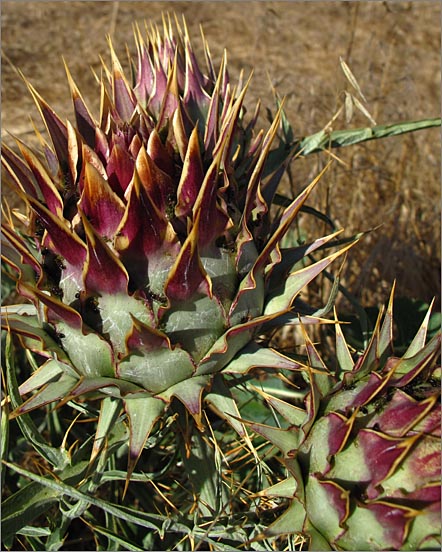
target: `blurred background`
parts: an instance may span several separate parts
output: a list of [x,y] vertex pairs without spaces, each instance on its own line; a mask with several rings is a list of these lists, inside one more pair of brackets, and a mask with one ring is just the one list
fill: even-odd
[[[134,53],[133,23],[161,23],[162,11],[185,16],[196,54],[202,53],[201,24],[217,67],[226,47],[232,81],[237,79],[242,68],[247,78],[253,67],[253,77],[245,102],[251,113],[258,98],[262,99],[261,121],[267,128],[266,109],[276,112],[272,87],[286,100],[286,113],[297,138],[317,132],[331,122],[332,130],[370,126],[370,119],[359,109],[342,109],[339,117],[333,118],[345,102],[346,92],[355,93],[340,66],[340,56],[344,59],[357,80],[366,100],[362,105],[378,125],[440,116],[440,2],[237,2],[105,2],[32,2],[2,1],[2,140],[13,146],[11,134],[29,143],[36,143],[31,118],[38,130],[44,129],[27,88],[13,68],[18,67],[62,118],[72,118],[72,107],[62,57],[94,113],[98,116],[99,93],[91,68],[99,73],[101,66],[100,55],[108,63],[109,57],[106,35],[110,35],[116,52],[124,63],[126,48]],[[338,158],[326,174],[309,200],[309,205],[325,213],[348,235],[378,227],[351,250],[341,273],[341,282],[366,306],[378,306],[386,300],[396,278],[396,296],[428,302],[435,296],[440,309],[440,128],[399,136],[333,151]],[[283,187],[287,195],[296,194],[309,183],[329,159],[326,153],[295,160]],[[303,236],[308,241],[329,230],[314,218],[304,215],[300,222]],[[320,302],[326,299],[330,284],[323,280],[307,291]],[[13,203],[5,185],[2,192]]]

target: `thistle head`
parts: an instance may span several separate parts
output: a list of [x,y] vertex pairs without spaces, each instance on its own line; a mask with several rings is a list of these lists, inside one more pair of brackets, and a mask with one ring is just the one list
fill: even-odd
[[440,354],[441,332],[437,332],[431,339],[427,339],[430,308],[415,337],[402,357],[395,357],[393,347],[393,292],[387,310],[379,316],[369,344],[364,351],[355,355],[351,353],[338,322],[336,328],[336,371],[329,371],[311,341],[307,337],[308,375],[309,386],[302,407],[287,403],[269,395],[265,398],[288,427],[284,430],[254,423],[250,426],[282,450],[290,478],[263,492],[263,496],[288,496],[279,494],[291,490],[293,500],[288,510],[267,531],[273,535],[286,532],[288,526],[309,537],[311,549],[326,547],[353,550],[369,545],[372,550],[404,550],[437,547],[440,536],[440,369],[437,363]]
[[22,395],[39,390],[16,409],[16,415],[56,400],[64,401],[98,392],[113,396],[123,401],[131,429],[130,457],[132,469],[153,426],[175,398],[182,402],[201,429],[203,397],[226,417],[243,438],[249,439],[230,390],[236,379],[246,377],[257,366],[268,366],[299,370],[299,364],[259,344],[259,332],[286,322],[299,323],[300,318],[291,308],[301,289],[350,246],[345,247],[302,269],[296,264],[304,255],[334,242],[335,234],[318,239],[313,244],[281,250],[281,242],[319,177],[283,210],[272,208],[276,189],[293,153],[278,136],[283,111],[281,107],[267,132],[256,130],[258,107],[247,121],[243,104],[248,84],[231,85],[225,56],[216,72],[207,47],[205,68],[197,63],[186,27],[165,19],[162,33],[155,27],[146,30],[146,38],[136,29],[137,57],[131,61],[132,77],[127,78],[111,45],[111,67],[104,66],[99,83],[101,98],[99,117],[95,120],[68,71],[76,124],[64,123],[30,84],[28,84],[53,144],[43,143],[43,157],[18,141],[20,156],[4,146],[3,161],[15,192],[24,200],[28,212],[20,217],[28,230],[24,236],[7,212],[3,231],[6,241],[4,258],[16,280],[18,293],[33,302],[35,310],[6,309],[3,326],[23,336],[34,337],[33,348],[48,359],[21,387]]

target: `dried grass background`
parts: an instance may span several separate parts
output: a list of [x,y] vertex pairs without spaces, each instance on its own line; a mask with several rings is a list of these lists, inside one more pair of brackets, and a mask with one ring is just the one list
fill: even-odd
[[[258,97],[274,111],[271,85],[286,99],[286,112],[298,137],[313,133],[323,128],[343,103],[345,90],[352,90],[340,69],[339,56],[344,57],[357,79],[367,100],[366,106],[378,124],[440,116],[440,3],[423,1],[405,2],[221,2],[128,2],[124,1],[40,2],[2,1],[2,139],[9,144],[14,143],[7,131],[28,142],[34,141],[30,115],[41,131],[42,125],[27,89],[11,67],[10,61],[20,69],[60,116],[72,118],[72,108],[62,61],[64,57],[83,94],[98,115],[98,93],[90,67],[100,71],[100,55],[109,60],[105,35],[110,34],[116,51],[124,61],[126,45],[134,53],[132,23],[147,20],[161,24],[161,12],[166,11],[185,14],[195,51],[201,52],[199,25],[203,26],[215,63],[219,62],[223,49],[227,48],[231,76],[236,78],[243,67],[247,76],[253,67],[254,73],[245,104],[252,110]],[[397,280],[397,295],[429,301],[436,295],[440,307],[440,130],[433,129],[335,151],[340,159],[326,175],[309,201],[310,205],[327,213],[348,235],[383,224],[351,251],[342,273],[342,281],[367,305],[377,305],[387,299],[393,280]],[[293,166],[292,193],[300,191],[323,167],[328,158],[325,154],[298,160]],[[342,115],[333,122],[333,129],[366,126],[371,123],[360,113],[356,112],[349,124]],[[305,218],[306,229],[312,222]]]

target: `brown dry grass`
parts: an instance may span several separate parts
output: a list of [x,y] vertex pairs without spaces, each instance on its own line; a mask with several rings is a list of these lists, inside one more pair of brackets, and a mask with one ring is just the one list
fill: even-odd
[[[214,60],[218,62],[225,46],[228,50],[231,73],[235,77],[243,67],[247,75],[254,67],[254,75],[248,96],[248,105],[253,106],[257,97],[262,97],[264,106],[274,107],[270,83],[287,99],[286,111],[298,137],[318,131],[329,121],[342,103],[344,91],[350,89],[339,66],[339,55],[345,59],[356,76],[368,101],[367,108],[379,124],[439,116],[440,112],[440,2],[54,2],[29,2],[3,1],[2,6],[2,46],[3,50],[2,85],[2,139],[11,144],[7,130],[27,141],[32,141],[31,114],[37,121],[37,114],[24,84],[17,77],[8,61],[18,66],[62,117],[73,116],[61,57],[65,59],[82,92],[96,110],[98,97],[90,67],[100,70],[99,55],[109,59],[105,35],[111,34],[116,51],[124,55],[125,43],[133,52],[132,23],[148,20],[160,23],[162,10],[185,14],[195,49],[200,51],[199,24],[203,26]],[[326,212],[349,234],[383,225],[351,251],[343,272],[343,282],[369,306],[384,301],[388,295],[393,279],[397,278],[397,294],[427,300],[440,295],[440,131],[433,129],[337,151],[342,163],[336,163],[324,178],[310,201],[311,205]],[[326,155],[299,160],[293,165],[294,191],[300,190],[324,166]],[[357,112],[349,125],[356,127],[369,125],[363,114]],[[341,117],[334,122],[333,128],[344,128],[347,122]]]

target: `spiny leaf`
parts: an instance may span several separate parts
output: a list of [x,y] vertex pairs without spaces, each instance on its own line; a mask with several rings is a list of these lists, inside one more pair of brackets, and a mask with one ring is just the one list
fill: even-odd
[[62,374],[70,371],[71,375],[75,375],[75,373],[69,365],[61,363],[56,359],[49,359],[35,371],[31,375],[24,383],[20,385],[19,390],[21,395],[27,394],[39,388],[57,378]]
[[100,413],[94,437],[94,442],[91,455],[90,463],[91,465],[97,456],[106,444],[108,435],[113,425],[117,419],[121,409],[121,401],[112,397],[105,397],[101,402],[100,409]]
[[75,388],[78,383],[78,377],[74,377],[64,374],[62,374],[57,381],[50,382],[37,393],[33,395],[15,410],[12,414],[13,417],[19,417],[23,414],[47,404],[59,401],[69,395],[71,391]]
[[[66,466],[69,461],[69,453],[63,448],[56,448],[47,444],[31,417],[27,414],[22,414],[16,419],[22,433],[37,451],[54,467],[59,468]],[[5,356],[6,368],[6,377],[7,387],[12,409],[16,410],[22,408],[23,404],[18,388],[16,377],[15,357],[12,348],[12,340],[11,335],[8,331],[6,338]]]

